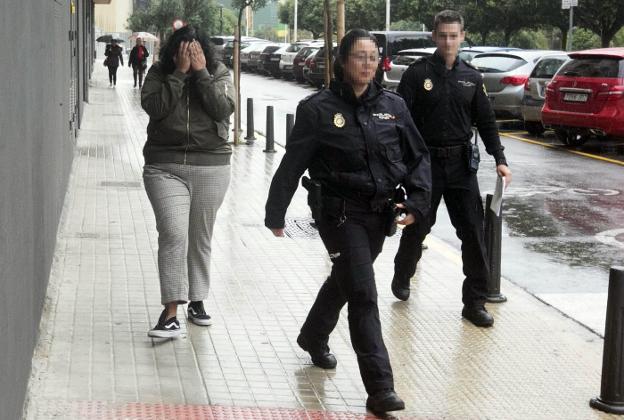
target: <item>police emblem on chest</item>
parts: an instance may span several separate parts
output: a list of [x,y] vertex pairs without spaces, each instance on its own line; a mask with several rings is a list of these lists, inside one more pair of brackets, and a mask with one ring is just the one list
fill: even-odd
[[333,124],[338,128],[342,128],[345,126],[346,122],[345,118],[344,117],[341,113],[336,113],[333,118]]
[[430,91],[432,90],[433,86],[432,80],[428,78],[424,80],[424,82],[423,86],[425,90]]

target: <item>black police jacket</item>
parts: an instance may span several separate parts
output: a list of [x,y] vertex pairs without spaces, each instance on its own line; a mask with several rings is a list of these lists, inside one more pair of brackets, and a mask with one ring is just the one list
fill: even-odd
[[397,91],[405,100],[417,127],[429,147],[439,147],[454,146],[468,143],[472,136],[472,125],[476,125],[489,154],[494,156],[497,164],[507,164],[498,133],[495,116],[489,101],[480,72],[457,57],[452,69],[447,69],[443,58],[436,52],[432,56],[421,59],[410,65],[403,75]]
[[364,211],[376,209],[375,203],[385,203],[393,195],[397,184],[403,185],[407,193],[406,208],[418,218],[425,217],[430,206],[431,174],[429,153],[416,127],[402,98],[395,94],[384,90],[374,81],[360,98],[356,98],[350,85],[334,81],[330,87],[301,101],[297,108],[295,125],[287,143],[286,152],[272,180],[266,207],[265,225],[270,228],[283,228],[287,208],[298,185],[298,181],[307,168],[313,180],[321,181],[323,195],[342,198]]

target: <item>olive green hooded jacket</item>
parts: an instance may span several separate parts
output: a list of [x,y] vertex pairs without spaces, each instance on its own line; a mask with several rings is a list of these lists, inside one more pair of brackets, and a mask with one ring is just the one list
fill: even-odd
[[220,62],[212,75],[205,69],[187,75],[177,70],[171,74],[165,74],[157,62],[150,69],[145,79],[141,93],[141,105],[150,118],[147,130],[147,140],[143,152],[146,164],[163,163],[172,163],[213,166],[229,164],[232,150],[228,143],[229,119],[234,110],[234,93],[230,71]]

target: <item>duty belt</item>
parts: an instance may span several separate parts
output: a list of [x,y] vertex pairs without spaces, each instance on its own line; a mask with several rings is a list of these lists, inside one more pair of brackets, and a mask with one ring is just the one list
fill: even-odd
[[460,156],[464,154],[466,150],[466,145],[455,145],[457,146],[437,147],[428,147],[429,152],[432,157],[441,158],[448,158],[458,156]]

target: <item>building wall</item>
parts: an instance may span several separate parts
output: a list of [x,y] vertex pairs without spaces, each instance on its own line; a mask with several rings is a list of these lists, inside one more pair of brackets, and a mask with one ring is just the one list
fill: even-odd
[[95,4],[95,26],[104,33],[123,33],[128,31],[127,26],[127,20],[133,11],[133,0],[111,0],[110,4]]
[[3,44],[0,60],[0,183],[0,320],[0,420],[20,419],[31,368],[32,353],[38,337],[39,324],[55,246],[57,230],[72,161],[76,132],[80,123],[81,106],[90,72],[92,39],[85,38],[86,26],[93,24],[85,17],[90,9],[90,0],[1,0],[0,5],[0,40]]

